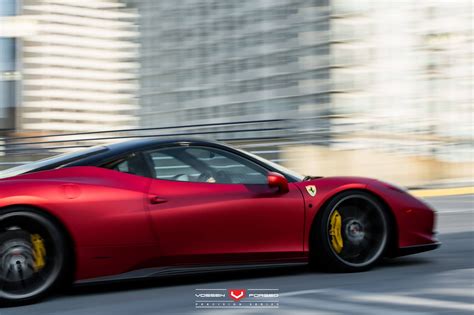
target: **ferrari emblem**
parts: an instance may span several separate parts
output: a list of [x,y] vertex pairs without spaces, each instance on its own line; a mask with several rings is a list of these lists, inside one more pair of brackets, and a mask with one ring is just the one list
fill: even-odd
[[309,195],[313,197],[316,195],[317,191],[316,186],[314,185],[308,185],[305,187]]

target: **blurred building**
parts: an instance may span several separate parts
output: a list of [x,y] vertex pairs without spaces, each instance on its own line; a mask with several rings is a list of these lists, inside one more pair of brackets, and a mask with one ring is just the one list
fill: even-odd
[[140,12],[141,53],[140,92],[140,124],[144,127],[166,125],[281,118],[297,119],[294,137],[302,136],[339,149],[372,149],[452,160],[472,160],[472,103],[472,72],[473,56],[472,3],[468,0],[395,1],[387,0],[250,0],[240,1],[160,0],[126,0]]
[[21,18],[29,20],[32,24],[32,31],[22,37],[20,54],[22,75],[21,105],[18,109],[17,130],[23,134],[44,134],[131,128],[136,127],[136,89],[137,49],[136,12],[129,10],[118,0],[23,0],[21,7]]
[[329,127],[328,120],[330,100],[329,45],[329,7],[313,8],[314,1],[264,0],[226,1],[126,0],[140,12],[141,56],[140,122],[143,127],[162,125],[189,124],[303,117],[309,119],[303,124],[308,128],[316,128],[324,132],[322,140],[327,139]]
[[473,68],[474,54],[473,3],[469,0],[393,1],[389,0],[367,1],[340,1],[331,1],[332,69],[331,73],[333,92],[331,98],[332,110],[339,118],[333,120],[333,131],[340,136],[335,141],[336,147],[356,149],[382,149],[386,151],[453,161],[473,160],[473,138],[474,87]]
[[17,54],[17,34],[15,34],[10,26],[12,19],[16,16],[18,8],[16,1],[10,0],[0,0],[0,85],[0,132],[13,129],[14,127],[14,108],[16,107],[17,99],[19,77]]
[[[282,122],[252,125],[244,135],[256,138],[278,136],[280,144],[271,143],[262,152],[276,152],[284,146],[299,144],[319,151],[328,160],[334,159],[334,152],[367,151],[360,161],[383,154],[458,162],[473,162],[473,103],[473,5],[471,0],[392,1],[388,0],[251,0],[231,1],[209,0],[31,0],[0,0],[0,129],[12,128],[11,106],[17,105],[16,128],[21,134],[42,134],[215,123],[272,119],[286,119]],[[221,128],[235,133],[225,135],[234,139],[240,137],[239,126]],[[263,132],[257,129],[274,126],[280,130]],[[340,159],[356,165],[356,161],[344,155]],[[401,172],[394,162],[393,172]],[[340,170],[339,166],[325,167]]]

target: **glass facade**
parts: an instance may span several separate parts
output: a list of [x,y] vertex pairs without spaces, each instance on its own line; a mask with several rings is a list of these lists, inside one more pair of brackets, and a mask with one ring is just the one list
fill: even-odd
[[474,52],[473,47],[474,33],[472,0],[434,1],[361,1],[333,0],[331,26],[333,33],[331,49],[333,59],[341,59],[331,73],[336,93],[331,96],[332,111],[341,117],[332,121],[333,130],[338,136],[334,138],[334,145],[340,148],[357,149],[378,149],[400,154],[428,157],[455,162],[474,161],[474,124],[473,120],[474,104],[474,79],[473,74]]
[[[298,143],[323,145],[342,150],[365,149],[454,161],[473,161],[473,42],[474,38],[472,0],[401,1],[381,0],[251,0],[233,1],[211,0],[76,0],[22,0],[21,17],[33,21],[30,26],[18,22],[18,28],[29,29],[18,47],[16,36],[6,36],[0,28],[0,129],[14,121],[7,112],[18,102],[17,129],[25,133],[52,133],[168,126],[278,119],[286,119],[280,133],[243,132],[249,137],[280,137]],[[0,0],[0,15],[15,15],[15,0]],[[20,76],[16,68],[16,55],[21,62],[22,92],[16,93]],[[232,128],[226,139],[243,138]],[[270,123],[251,128],[276,127]],[[21,102],[16,101],[16,94],[21,94]]]
[[41,133],[45,134],[133,128],[137,126],[135,113],[137,109],[136,98],[137,49],[136,12],[127,8],[125,4],[118,0],[63,1],[59,0],[22,0],[22,14],[34,21],[34,32],[22,38],[22,48],[21,55],[23,72],[22,89],[22,102],[18,119],[18,131],[24,133]]
[[139,125],[146,127],[281,118],[295,119],[297,126],[291,136],[342,149],[372,149],[452,160],[472,160],[473,109],[472,78],[473,51],[472,4],[469,0],[440,1],[284,0],[203,1],[197,0],[126,0],[139,11],[141,53]]
[[[0,33],[0,131],[14,128],[14,110],[17,100],[17,84],[19,77],[17,70],[17,39],[6,34]],[[17,12],[17,5],[16,0],[0,0],[0,18],[6,18],[15,16]],[[0,22],[0,28],[2,28],[2,22]]]
[[[323,1],[309,1],[305,0],[291,1],[248,0],[242,1],[200,1],[194,0],[176,1],[128,0],[130,4],[137,7],[140,15],[141,55],[140,124],[144,127],[181,124],[190,124],[286,118],[298,118],[302,115],[310,119],[309,126],[319,125],[328,130],[328,121],[319,117],[329,115],[329,40],[328,8]],[[320,5],[316,11],[314,5]]]

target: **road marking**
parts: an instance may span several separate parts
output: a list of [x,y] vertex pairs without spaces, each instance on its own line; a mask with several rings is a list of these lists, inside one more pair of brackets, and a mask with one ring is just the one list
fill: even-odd
[[[356,312],[359,306],[358,304],[346,303],[350,300],[357,302],[388,304],[381,308],[376,308],[372,307],[363,309],[370,312],[375,311],[379,312],[393,304],[404,306],[409,306],[429,308],[468,311],[474,311],[474,304],[461,302],[409,296],[405,295],[407,293],[389,294],[367,293],[362,294],[347,290],[331,289],[311,289],[305,290],[288,292],[281,294],[281,297],[292,297],[289,299],[284,299],[280,301],[280,305],[303,305],[309,307],[315,307],[315,309],[327,309],[331,311],[349,311]],[[472,297],[473,293],[469,290],[453,288],[442,288],[438,289],[430,289],[419,292],[423,294],[428,293],[443,294],[449,296],[463,296]],[[333,297],[344,297],[344,302],[340,301],[331,302],[327,299],[321,299],[321,295],[329,295]],[[303,298],[298,296],[318,293],[319,295]]]
[[459,210],[437,210],[437,214],[441,214],[458,213],[474,213],[474,209],[461,209]]
[[211,289],[200,288],[198,289],[194,289],[197,291],[225,291],[228,289],[209,288]]
[[471,290],[473,289],[463,288],[462,289],[456,288],[441,288],[437,289],[427,289],[422,291],[421,293],[433,294],[449,296],[464,297],[468,297],[473,298],[474,296],[474,291]]
[[[367,315],[394,314],[392,307],[382,307],[368,306],[360,303],[348,302],[346,296],[335,296],[341,300],[334,301],[327,298],[329,296],[334,299],[334,296],[328,294],[331,290],[326,290],[324,297],[320,296],[315,297],[313,296],[302,298],[304,297],[292,297],[288,299],[284,299],[280,301],[280,306],[284,308],[289,308],[296,309],[293,314],[298,314],[298,309],[310,309],[316,312],[319,311],[323,311],[336,312],[340,314],[362,314]],[[419,312],[397,310],[396,315],[404,315],[420,314]]]
[[450,188],[438,189],[430,189],[414,190],[410,190],[410,193],[415,196],[420,197],[429,197],[448,196],[463,195],[474,194],[474,186],[469,187]]
[[327,290],[323,289],[312,289],[308,290],[304,290],[296,291],[282,293],[281,292],[280,297],[286,297],[302,295],[320,293],[327,292]]
[[281,289],[249,289],[251,288],[247,289],[247,290],[258,291],[278,291]]
[[368,294],[364,295],[355,295],[348,297],[355,301],[371,302],[378,303],[392,304],[416,306],[431,308],[436,308],[457,310],[468,311],[474,311],[474,304],[431,299],[387,294]]

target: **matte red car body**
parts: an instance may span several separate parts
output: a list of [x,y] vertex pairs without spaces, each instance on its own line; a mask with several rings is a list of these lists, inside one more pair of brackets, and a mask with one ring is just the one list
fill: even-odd
[[[0,180],[0,208],[18,205],[31,206],[51,214],[63,225],[72,239],[76,257],[76,281],[123,273],[136,269],[162,266],[254,262],[307,261],[310,248],[309,243],[312,224],[319,210],[334,195],[347,189],[358,189],[368,191],[377,196],[392,211],[399,248],[436,243],[433,232],[434,212],[421,201],[391,186],[373,179],[344,177],[324,178],[301,182],[289,183],[287,193],[278,192],[278,186],[195,183],[152,179],[101,168],[85,166],[59,169],[34,173]],[[313,198],[306,192],[305,185],[316,185],[317,193]]]

